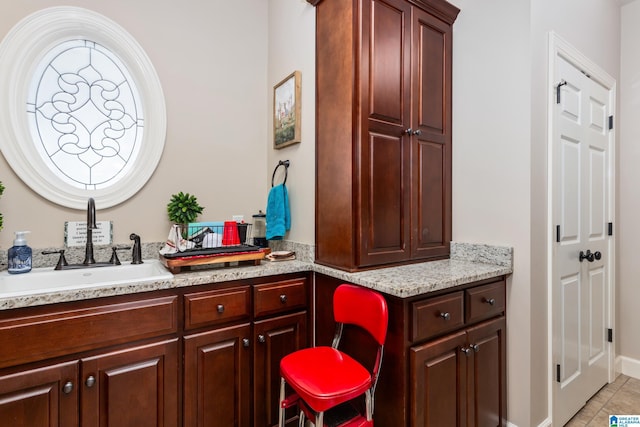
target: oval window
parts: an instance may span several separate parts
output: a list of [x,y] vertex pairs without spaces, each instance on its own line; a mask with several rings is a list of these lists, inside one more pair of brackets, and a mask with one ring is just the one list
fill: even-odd
[[98,198],[103,209],[118,204],[133,196],[148,180],[159,162],[164,146],[166,131],[166,113],[161,86],[152,64],[138,43],[119,25],[96,13],[76,7],[58,7],[43,10],[27,17],[14,27],[0,45],[0,104],[0,149],[16,174],[37,193],[57,204],[82,209],[88,197]]

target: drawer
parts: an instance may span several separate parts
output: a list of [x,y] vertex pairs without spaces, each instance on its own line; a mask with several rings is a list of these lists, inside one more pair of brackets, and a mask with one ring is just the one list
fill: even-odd
[[412,317],[411,328],[411,340],[414,342],[426,339],[458,328],[464,325],[463,312],[463,292],[459,291],[451,294],[449,294],[412,303],[411,313]]
[[497,282],[465,290],[465,303],[466,311],[465,315],[467,323],[474,323],[478,321],[502,314],[505,310],[505,281]]
[[248,319],[250,315],[250,286],[237,287],[239,288],[192,293],[184,295],[185,311],[185,330],[211,325],[234,321]]
[[177,318],[178,296],[168,296],[121,303],[93,305],[82,304],[85,308],[53,310],[49,313],[28,315],[0,320],[0,360],[0,368],[36,361],[112,345],[124,343],[177,332]]
[[298,308],[305,308],[307,305],[307,280],[303,278],[297,279],[259,285],[254,285],[254,316],[259,317],[288,311]]

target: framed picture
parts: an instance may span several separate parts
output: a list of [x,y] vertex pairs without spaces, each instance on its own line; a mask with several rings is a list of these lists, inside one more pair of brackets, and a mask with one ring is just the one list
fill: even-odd
[[297,143],[301,142],[301,75],[300,71],[295,71],[274,86],[274,103],[273,107],[274,115],[273,119],[274,129],[274,148],[279,149]]

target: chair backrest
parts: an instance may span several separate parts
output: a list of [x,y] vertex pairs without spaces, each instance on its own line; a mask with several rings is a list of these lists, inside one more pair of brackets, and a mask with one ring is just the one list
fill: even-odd
[[388,319],[388,311],[386,301],[382,295],[377,292],[366,288],[348,284],[342,284],[336,288],[333,297],[333,302],[334,318],[336,322],[346,324],[354,324],[366,330],[376,341],[381,346],[383,346],[386,338]]

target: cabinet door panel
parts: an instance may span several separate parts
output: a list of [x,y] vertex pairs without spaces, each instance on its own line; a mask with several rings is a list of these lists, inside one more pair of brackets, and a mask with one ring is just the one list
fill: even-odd
[[225,427],[229,426],[246,427],[251,426],[250,413],[250,347],[243,340],[249,340],[251,330],[248,324],[215,330],[185,337],[184,362],[184,426],[195,427]]
[[469,399],[471,403],[468,407],[468,426],[493,427],[506,425],[506,364],[505,317],[497,319],[481,324],[468,330],[468,338],[470,345],[476,349],[472,357],[473,362],[469,366]]
[[[278,426],[278,420],[280,375],[280,360],[286,355],[307,346],[307,311],[255,322],[254,328],[255,343],[254,360],[254,426]],[[288,424],[293,423],[296,413],[287,414]]]
[[[81,372],[82,390],[81,417],[82,425],[106,427],[178,427],[178,351],[177,338],[167,341],[116,351],[111,353],[83,359]],[[95,383],[90,383],[90,377],[94,377]]]
[[466,345],[466,333],[462,331],[420,346],[410,348],[411,407],[412,427],[441,427],[445,419],[447,425],[459,427],[465,426],[466,400],[466,387],[467,357],[460,349]]
[[[78,393],[77,382],[78,362],[74,361],[4,376],[0,376],[0,425],[15,427],[72,427],[78,425]],[[69,393],[63,392],[63,387],[69,381],[73,386]]]

